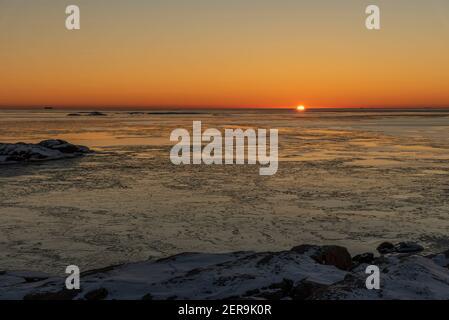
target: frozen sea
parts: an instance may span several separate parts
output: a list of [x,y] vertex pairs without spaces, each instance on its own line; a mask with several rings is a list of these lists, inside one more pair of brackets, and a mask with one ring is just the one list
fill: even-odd
[[[301,244],[337,244],[347,247],[353,254],[370,251],[381,242],[411,240],[419,242],[431,253],[449,248],[449,110],[428,111],[424,110],[347,110],[294,112],[290,110],[209,110],[171,113],[150,111],[103,111],[107,116],[90,116],[85,113],[77,116],[67,116],[74,110],[2,110],[0,114],[0,142],[37,142],[47,139],[63,139],[72,143],[90,146],[96,153],[81,158],[21,165],[0,165],[0,270],[29,270],[63,273],[67,265],[76,264],[83,270],[168,256],[182,252],[216,252],[282,250]],[[275,176],[259,176],[259,165],[174,166],[168,156],[173,143],[169,139],[171,131],[176,128],[192,129],[192,121],[202,120],[203,128],[279,128],[279,170]]]

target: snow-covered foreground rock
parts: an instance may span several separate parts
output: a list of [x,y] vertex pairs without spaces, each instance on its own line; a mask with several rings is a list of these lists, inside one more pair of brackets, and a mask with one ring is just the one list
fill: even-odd
[[17,143],[12,144],[10,143],[0,143],[0,164],[7,164],[31,162],[64,159],[77,157],[91,152],[87,147],[75,145],[69,143],[63,140],[44,140],[37,144]]
[[[432,258],[415,255],[410,256],[398,254],[394,254],[378,259],[374,262],[381,269],[381,290],[367,290],[365,284],[366,277],[365,270],[366,265],[362,265],[358,267],[342,281],[331,286],[317,296],[319,299],[346,300],[366,299],[373,300],[381,299],[392,300],[402,299],[403,300],[445,300],[449,299],[449,251],[444,255],[444,259],[436,258]],[[445,260],[444,264],[440,263]]]
[[0,272],[0,299],[140,299],[313,299],[449,299],[449,251],[443,254],[426,257],[410,253],[392,253],[374,259],[369,263],[379,266],[381,273],[381,290],[367,290],[365,284],[367,263],[360,263],[360,260],[372,259],[370,255],[352,260],[345,248],[334,246],[321,247],[303,245],[288,251],[256,253],[252,252],[238,252],[226,254],[212,254],[186,253],[159,260],[127,264],[81,273],[81,290],[71,291],[65,289],[64,278],[33,272]]

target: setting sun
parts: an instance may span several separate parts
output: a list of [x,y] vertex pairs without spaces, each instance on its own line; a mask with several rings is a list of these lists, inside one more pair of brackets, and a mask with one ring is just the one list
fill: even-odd
[[299,106],[297,106],[296,109],[298,111],[305,111],[306,107],[305,109],[305,106],[301,105]]

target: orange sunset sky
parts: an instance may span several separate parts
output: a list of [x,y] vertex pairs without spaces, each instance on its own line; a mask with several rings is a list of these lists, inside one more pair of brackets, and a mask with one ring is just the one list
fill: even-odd
[[[296,0],[152,0],[72,0],[68,1],[34,0],[0,0],[0,107],[15,107],[69,106],[74,107],[286,107],[302,104],[313,107],[449,107],[449,2],[445,0],[397,0],[393,1],[327,0],[306,1]],[[365,29],[365,7],[370,4],[377,4],[381,7],[382,28],[379,32]],[[81,31],[65,30],[65,6],[76,3],[81,8]]]

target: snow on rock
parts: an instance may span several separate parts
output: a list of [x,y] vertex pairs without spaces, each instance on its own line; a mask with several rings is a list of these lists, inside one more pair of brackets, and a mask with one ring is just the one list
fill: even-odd
[[81,277],[81,292],[69,293],[64,288],[64,279],[47,275],[46,279],[34,282],[19,281],[20,276],[13,272],[4,272],[0,277],[0,299],[86,299],[90,298],[121,299],[203,299],[250,298],[255,297],[266,298],[271,296],[286,297],[305,281],[321,286],[326,286],[344,279],[346,272],[333,267],[319,264],[306,254],[299,254],[293,251],[285,251],[277,253],[265,252],[267,253],[240,252],[225,254],[212,254],[186,253],[159,260],[127,264],[83,273]]
[[[332,262],[346,261],[346,253],[339,247],[300,246],[288,251],[255,253],[251,252],[240,252],[221,254],[186,253],[159,260],[125,264],[81,273],[81,289],[72,291],[65,289],[64,278],[30,272],[0,272],[0,299],[85,299],[89,300],[110,299],[270,299],[449,299],[449,272],[446,253],[424,257],[416,254],[390,254],[376,258],[371,262],[381,269],[381,290],[368,290],[365,285],[366,277],[365,271],[367,264],[357,264],[352,266],[352,270],[345,271],[318,258],[331,252]],[[346,262],[342,266],[346,268]]]
[[71,144],[63,140],[44,140],[37,144],[17,143],[13,144],[9,143],[0,143],[0,164],[7,164],[29,162],[64,159],[77,157],[91,152],[90,148]]
[[367,276],[365,272],[367,264],[363,264],[354,269],[352,273],[347,276],[344,281],[329,286],[326,291],[314,296],[313,299],[352,300],[449,300],[449,270],[447,266],[441,266],[432,259],[418,255],[391,254],[377,259],[372,263],[380,268],[381,278],[381,290],[367,290],[365,283]]

